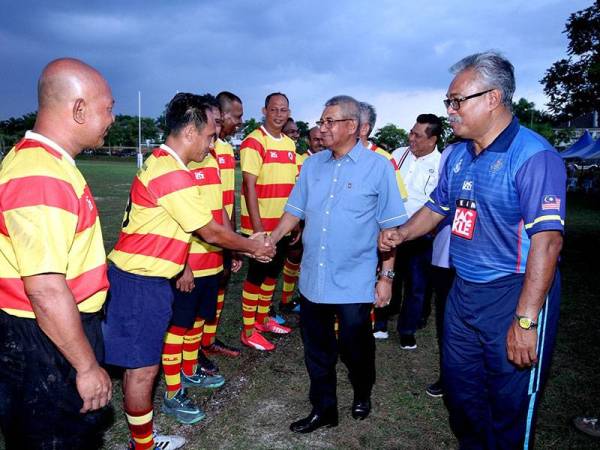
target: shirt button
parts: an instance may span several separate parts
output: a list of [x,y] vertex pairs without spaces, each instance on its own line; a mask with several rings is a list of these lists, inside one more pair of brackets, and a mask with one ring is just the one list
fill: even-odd
[[326,231],[326,228],[323,228],[322,231]]
[[337,182],[337,178],[335,178],[334,177],[333,182]]
[[325,248],[325,246],[321,246],[321,249],[324,250]]
[[322,263],[318,264],[322,267],[324,264]]
[[341,165],[341,163],[338,163],[337,166],[340,167]]
[[327,216],[329,213],[329,211],[326,211]]
[[331,193],[330,198],[334,198],[334,195],[332,194]]

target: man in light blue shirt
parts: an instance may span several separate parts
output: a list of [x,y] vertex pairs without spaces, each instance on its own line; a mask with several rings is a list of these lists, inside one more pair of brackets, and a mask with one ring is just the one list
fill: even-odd
[[[381,255],[381,269],[377,278],[378,253],[377,248],[377,237],[380,230],[392,228],[407,221],[407,217],[392,167],[384,157],[365,148],[358,139],[359,119],[359,103],[349,96],[338,96],[329,100],[318,124],[326,149],[306,160],[297,182],[289,198],[280,222],[271,235],[275,243],[288,233],[301,220],[306,220],[303,235],[304,254],[302,258],[299,287],[301,295],[301,325],[307,370],[311,381],[309,397],[313,408],[309,416],[291,424],[290,430],[304,434],[323,426],[336,426],[338,421],[335,366],[339,355],[348,368],[350,380],[354,390],[352,416],[356,419],[366,419],[371,409],[370,394],[375,380],[374,343],[369,315],[373,304],[379,307],[387,305],[390,301],[395,253],[391,252]],[[337,341],[333,325],[337,316],[339,323],[339,336]]]

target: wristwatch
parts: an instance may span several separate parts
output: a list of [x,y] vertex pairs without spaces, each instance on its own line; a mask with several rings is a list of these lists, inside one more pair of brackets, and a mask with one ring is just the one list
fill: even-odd
[[517,322],[520,328],[527,330],[534,329],[539,325],[531,319],[525,316],[520,316],[516,314],[515,313],[514,318]]
[[383,276],[391,280],[393,280],[395,276],[395,272],[391,270],[382,270],[381,272],[380,270],[379,276]]

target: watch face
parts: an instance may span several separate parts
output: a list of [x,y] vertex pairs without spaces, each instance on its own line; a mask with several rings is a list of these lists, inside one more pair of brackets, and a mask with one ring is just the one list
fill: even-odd
[[531,319],[525,317],[521,317],[520,319],[519,317],[519,326],[524,329],[530,329],[532,324],[532,323]]

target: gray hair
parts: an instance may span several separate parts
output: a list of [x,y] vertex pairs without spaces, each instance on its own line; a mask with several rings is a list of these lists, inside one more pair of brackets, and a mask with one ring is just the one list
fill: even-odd
[[498,52],[494,51],[488,51],[481,53],[474,54],[464,58],[449,68],[450,72],[456,74],[469,69],[473,69],[477,74],[478,78],[484,83],[487,88],[497,89],[501,92],[502,102],[507,108],[512,109],[512,99],[515,89],[514,66]]
[[359,106],[360,110],[360,125],[367,123],[369,124],[369,130],[366,136],[370,135],[375,125],[377,116],[375,108],[371,104],[364,102],[360,102]]
[[325,103],[325,107],[339,106],[343,115],[345,119],[351,119],[356,120],[359,125],[360,123],[360,109],[359,102],[352,97],[345,95],[338,95],[330,99]]

